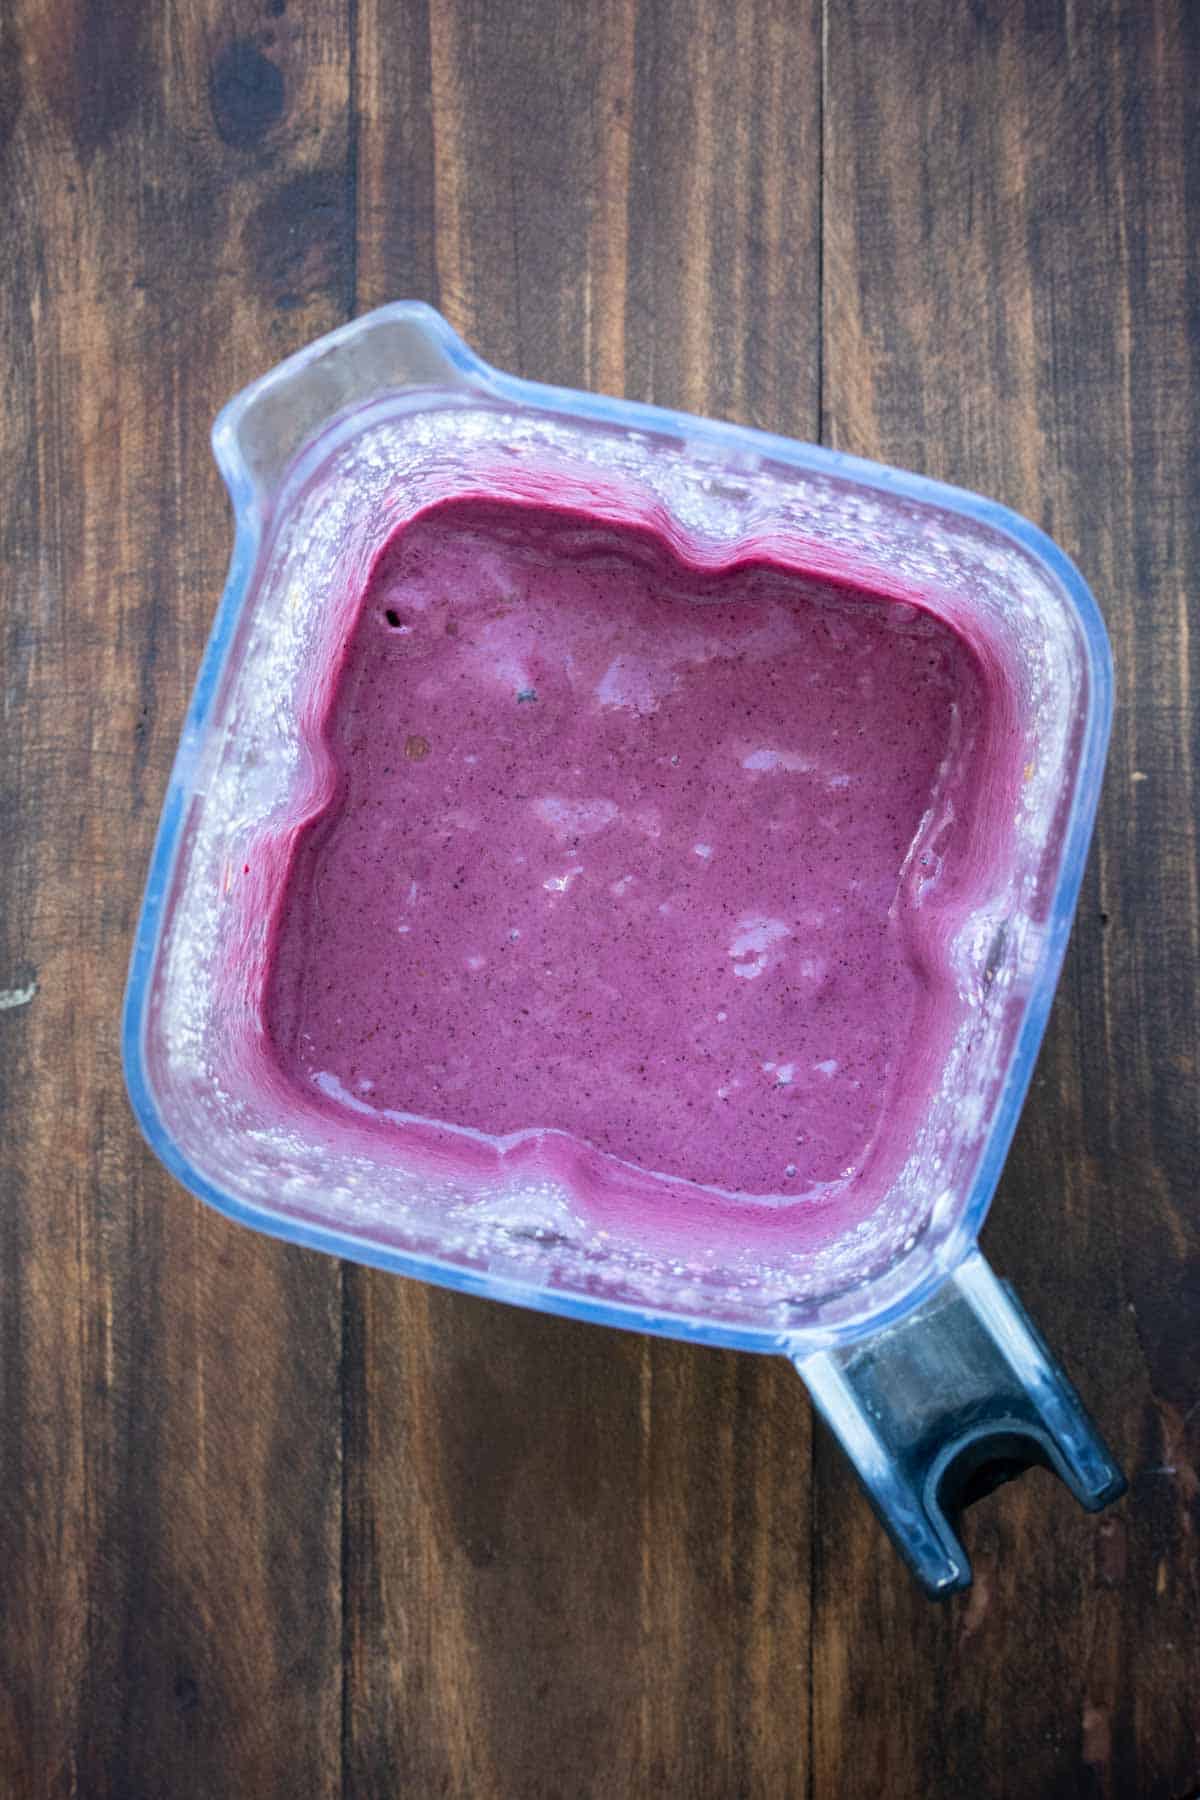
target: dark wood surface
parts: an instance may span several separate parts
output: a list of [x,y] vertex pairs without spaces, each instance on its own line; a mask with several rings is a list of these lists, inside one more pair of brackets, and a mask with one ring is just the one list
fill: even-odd
[[[1200,506],[1200,13],[1190,1],[814,0],[242,1],[10,0],[0,15],[0,581],[3,585],[0,768],[0,1443],[0,1795],[125,1800],[242,1796],[1005,1796],[1181,1799],[1200,1787],[1200,1300],[1196,720]],[[968,1515],[974,1592],[934,1609],[910,1586],[785,1364],[600,1331],[399,1282],[254,1237],[209,1212],[169,1181],[136,1136],[120,1083],[116,1025],[130,936],[170,757],[225,569],[230,520],[206,441],[217,405],[284,354],[360,310],[401,295],[429,297],[488,358],[526,374],[726,416],[900,463],[992,493],[1050,529],[1093,582],[1113,636],[1121,696],[1100,824],[1052,1028],[985,1241],[1075,1375],[1132,1478],[1129,1498],[1096,1521],[1046,1476],[1025,1476]]]

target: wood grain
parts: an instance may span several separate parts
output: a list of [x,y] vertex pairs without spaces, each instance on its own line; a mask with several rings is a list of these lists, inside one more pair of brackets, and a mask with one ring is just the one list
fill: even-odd
[[[1196,723],[1197,419],[1200,22],[1186,0],[867,5],[866,0],[511,0],[172,0],[165,8],[14,0],[0,18],[0,629],[0,990],[24,999],[0,1011],[0,1795],[110,1800],[221,1795],[680,1796],[1185,1796],[1200,1783],[1200,1307]],[[715,413],[919,468],[990,492],[1042,522],[1080,562],[1109,618],[1122,694],[1099,833],[1055,1018],[986,1242],[1073,1371],[1133,1477],[1129,1501],[1093,1521],[1047,1477],[1025,1477],[970,1515],[974,1593],[934,1610],[910,1588],[787,1367],[519,1313],[290,1251],[226,1224],[174,1186],[139,1142],[122,1095],[115,1025],[130,936],[167,768],[227,560],[230,522],[206,443],[214,410],[251,376],[354,312],[405,293],[432,299],[485,356],[529,375]]]
[[[354,1272],[346,1276],[352,1331],[346,1580],[349,1791],[487,1795],[805,1792],[808,1682],[808,1409],[788,1367],[612,1334]],[[816,430],[816,183],[788,184],[787,165],[816,166],[819,62],[816,18],[786,8],[523,6],[436,8],[381,78],[368,73],[359,122],[360,217],[373,221],[357,254],[362,304],[410,290],[431,272],[430,217],[434,294],[452,322],[489,359],[551,381],[633,392],[811,435]],[[749,304],[769,322],[770,354],[748,359],[737,322]],[[385,7],[359,13],[368,43],[386,37]],[[391,171],[402,166],[406,204],[397,218]],[[386,104],[393,79],[414,107]],[[747,128],[758,95],[764,134]]]
[[264,365],[346,315],[345,251],[354,234],[347,175],[348,26],[337,12],[269,24],[252,8],[79,4],[9,12],[6,77],[21,90],[6,112],[3,351],[13,367],[3,410],[4,836],[0,987],[37,986],[30,1003],[2,1012],[3,1160],[0,1439],[0,1789],[6,1796],[325,1795],[340,1791],[340,1274],[337,1267],[229,1228],[174,1186],[140,1142],[122,1095],[116,1024],[139,891],[169,763],[228,555],[229,521],[206,441],[214,408]]
[[814,1643],[815,1792],[837,1792],[852,1739],[854,1779],[891,1794],[1184,1795],[1200,1780],[1199,1564],[1200,1292],[1196,1199],[1198,994],[1195,643],[1189,632],[1200,480],[1193,439],[1200,354],[1189,225],[1197,200],[1197,14],[1183,5],[930,7],[913,2],[885,10],[857,3],[829,10],[824,160],[824,424],[830,442],[995,494],[1051,531],[1092,582],[1113,637],[1120,696],[1100,824],[1052,1026],[985,1241],[1087,1394],[1132,1479],[1132,1498],[1098,1522],[1081,1514],[1049,1476],[1026,1479],[993,1498],[967,1522],[977,1586],[941,1614],[878,1571],[878,1534],[828,1441],[817,1449]]

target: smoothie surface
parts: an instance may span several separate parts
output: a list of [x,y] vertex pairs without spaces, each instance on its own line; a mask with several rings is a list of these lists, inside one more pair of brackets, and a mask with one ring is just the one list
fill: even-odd
[[320,737],[333,771],[329,801],[297,831],[272,926],[262,1024],[278,1071],[325,1109],[376,1118],[402,1155],[405,1132],[428,1120],[503,1148],[514,1134],[567,1133],[590,1155],[670,1179],[642,1186],[646,1205],[686,1209],[694,1183],[735,1198],[736,1230],[749,1233],[789,1201],[836,1199],[902,1159],[963,1008],[947,959],[947,920],[961,913],[987,860],[982,802],[995,749],[988,677],[971,646],[927,610],[765,555],[717,569],[689,563],[647,525],[600,520],[574,509],[465,496],[433,507],[398,529],[374,563],[346,641]]

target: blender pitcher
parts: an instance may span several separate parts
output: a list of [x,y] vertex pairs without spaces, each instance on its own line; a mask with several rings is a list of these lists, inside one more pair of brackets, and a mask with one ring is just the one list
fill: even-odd
[[[136,936],[124,1015],[123,1056],[133,1108],[152,1147],[181,1182],[232,1218],[292,1241],[468,1292],[599,1322],[790,1358],[853,1464],[880,1518],[925,1590],[936,1597],[969,1585],[970,1568],[954,1526],[960,1506],[1032,1462],[1052,1467],[1091,1511],[1120,1495],[1125,1483],[1076,1395],[1013,1294],[975,1247],[1032,1072],[1069,931],[1098,795],[1111,710],[1111,667],[1104,627],[1080,574],[1038,529],[996,504],[913,475],[747,429],[520,380],[486,366],[430,307],[398,302],[331,333],[244,390],[217,418],[213,445],[237,515],[232,564],[173,767]],[[850,569],[868,586],[901,577],[936,617],[978,625],[1001,650],[1015,688],[1025,772],[1004,870],[955,935],[952,962],[972,1027],[956,1037],[903,1164],[869,1222],[776,1269],[660,1254],[633,1239],[590,1230],[560,1185],[417,1162],[322,1127],[264,1060],[260,1026],[268,919],[296,824],[310,813],[321,776],[306,746],[327,694],[334,649],[376,553],[398,525],[435,501],[468,491],[505,496],[520,471],[580,499],[616,490],[710,556],[774,538],[803,543],[811,565]]]

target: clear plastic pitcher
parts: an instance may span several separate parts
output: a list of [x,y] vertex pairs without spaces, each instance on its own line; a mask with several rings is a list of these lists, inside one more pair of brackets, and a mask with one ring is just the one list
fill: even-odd
[[[1052,1467],[1090,1510],[1118,1496],[1124,1480],[1040,1335],[975,1247],[1032,1072],[1069,931],[1097,800],[1112,707],[1107,636],[1088,588],[1062,553],[1031,524],[995,504],[903,472],[757,432],[517,379],[485,366],[428,306],[400,302],[325,337],[246,389],[218,417],[213,445],[237,515],[232,565],[172,771],[134,947],[122,1039],[129,1092],[147,1140],[178,1179],[233,1219],[299,1243],[476,1294],[594,1321],[790,1358],[852,1462],[883,1522],[926,1590],[938,1596],[969,1584],[969,1567],[954,1526],[959,1506],[1034,1461]],[[289,829],[303,815],[316,778],[306,744],[349,596],[360,592],[373,556],[399,523],[437,499],[483,488],[503,497],[517,470],[544,477],[557,498],[615,485],[707,553],[784,535],[872,580],[900,576],[948,619],[983,619],[1016,684],[1026,755],[1011,869],[959,932],[953,966],[971,1010],[901,1169],[868,1225],[788,1262],[692,1261],[594,1230],[554,1185],[436,1175],[321,1128],[262,1059],[260,999],[268,912]]]

